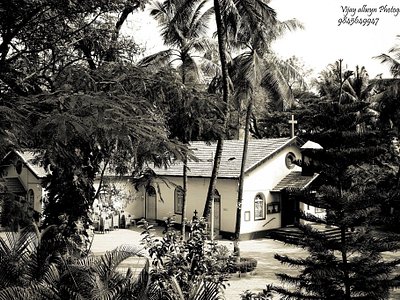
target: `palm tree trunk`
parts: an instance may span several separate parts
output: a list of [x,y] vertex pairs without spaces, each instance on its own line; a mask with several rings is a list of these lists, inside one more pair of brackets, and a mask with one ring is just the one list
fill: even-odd
[[341,245],[342,243],[341,252],[343,268],[343,277],[345,292],[345,298],[346,300],[350,300],[351,298],[351,292],[350,281],[348,265],[347,249],[346,234],[346,229],[343,225],[340,230],[341,234]]
[[[221,11],[219,0],[214,0],[214,6],[215,16],[217,31],[218,40],[219,52],[221,67],[222,79],[223,97],[223,101],[225,105],[224,110],[224,126],[225,134],[226,138],[229,138],[229,130],[227,129],[227,125],[229,121],[229,100],[228,73],[226,53],[226,29],[224,24],[222,20]],[[203,213],[203,217],[206,219],[209,217],[211,209],[211,203],[214,197],[214,193],[216,186],[217,178],[221,159],[223,147],[223,137],[220,137],[217,142],[217,145],[214,158],[214,163],[209,185],[206,202]]]
[[214,196],[218,174],[220,164],[222,155],[223,145],[223,139],[219,139],[217,143],[216,150],[214,158],[214,162],[211,176],[205,206],[203,212],[203,218],[208,219],[210,215],[212,203]]
[[185,239],[185,225],[186,225],[185,221],[186,209],[187,203],[186,199],[187,193],[187,155],[185,152],[185,155],[183,163],[183,192],[182,205],[182,209],[181,226],[182,224],[181,230],[181,234],[184,241]]
[[239,241],[240,237],[242,208],[243,196],[244,172],[247,159],[248,147],[249,136],[250,122],[253,106],[253,101],[254,100],[250,99],[248,105],[246,115],[245,125],[244,140],[241,167],[238,186],[237,210],[236,214],[235,237],[235,241]]

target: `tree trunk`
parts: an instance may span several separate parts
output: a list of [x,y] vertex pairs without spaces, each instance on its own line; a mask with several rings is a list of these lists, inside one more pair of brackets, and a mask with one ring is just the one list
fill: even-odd
[[219,166],[221,161],[223,146],[223,139],[219,139],[217,143],[216,150],[214,158],[214,162],[211,176],[208,190],[207,197],[203,213],[203,218],[208,219],[210,215],[211,210],[212,202],[214,198],[214,194],[216,186],[217,177],[218,177]]
[[245,124],[244,141],[242,157],[241,167],[238,186],[238,190],[237,207],[236,215],[235,236],[235,241],[239,241],[240,237],[241,221],[241,217],[243,197],[243,188],[245,167],[247,158],[249,136],[250,122],[253,106],[253,102],[251,98],[247,108]]
[[181,230],[181,234],[183,239],[185,240],[185,227],[186,223],[185,220],[187,201],[186,202],[187,190],[187,155],[185,152],[185,155],[183,163],[183,192],[182,207],[181,226],[182,224]]
[[346,240],[346,229],[343,225],[341,228],[341,245],[342,243],[341,252],[343,268],[343,273],[344,279],[343,277],[345,292],[345,299],[347,300],[351,300],[350,280],[349,275],[348,264]]
[[[226,30],[222,20],[221,11],[219,0],[214,0],[214,6],[218,40],[219,52],[221,67],[222,79],[223,97],[223,101],[225,105],[224,110],[224,119],[223,126],[225,133],[226,138],[229,138],[229,132],[227,128],[227,125],[229,121],[229,100],[228,73],[226,53]],[[207,219],[209,216],[211,208],[211,203],[214,197],[214,193],[216,186],[217,178],[221,159],[223,147],[223,136],[218,139],[214,158],[214,162],[208,190],[207,197],[203,213],[203,217]]]

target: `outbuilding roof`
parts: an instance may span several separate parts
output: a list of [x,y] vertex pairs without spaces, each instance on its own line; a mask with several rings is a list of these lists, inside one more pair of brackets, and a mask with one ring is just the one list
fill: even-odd
[[301,171],[293,171],[290,173],[277,184],[271,191],[274,192],[280,192],[285,189],[296,189],[300,190],[305,188],[313,182],[319,175],[320,174],[315,173],[315,174],[311,176],[307,176],[303,175]]
[[17,155],[32,173],[38,178],[45,178],[48,174],[45,168],[39,164],[38,159],[38,151],[37,151],[25,149],[19,151],[15,150],[8,153],[2,161],[7,162],[8,159],[12,159],[13,155]]
[[[264,162],[272,157],[286,147],[296,143],[296,137],[292,138],[257,139],[249,140],[248,153],[245,168],[245,173],[249,172]],[[194,156],[198,158],[198,161],[188,161],[188,177],[210,177],[212,172],[214,155],[216,148],[216,143],[208,144],[202,141],[191,142],[189,147],[193,152]],[[240,173],[244,141],[242,140],[224,140],[222,156],[218,176],[220,178],[238,178]],[[177,161],[166,168],[153,168],[156,174],[166,176],[182,176],[183,170],[183,165],[181,161]]]

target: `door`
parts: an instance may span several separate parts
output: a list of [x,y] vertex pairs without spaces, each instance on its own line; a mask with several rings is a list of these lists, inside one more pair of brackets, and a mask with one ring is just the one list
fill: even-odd
[[282,222],[282,227],[285,227],[294,225],[299,222],[298,221],[299,203],[295,197],[291,196],[289,192],[285,191],[282,191],[281,194],[282,208],[281,212]]
[[154,187],[153,186],[149,186],[146,190],[146,219],[149,220],[155,220],[156,218],[156,191]]

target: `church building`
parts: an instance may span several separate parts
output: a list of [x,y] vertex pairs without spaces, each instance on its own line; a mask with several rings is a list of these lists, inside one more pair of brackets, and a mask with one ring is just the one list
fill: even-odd
[[[305,167],[306,173],[302,172],[302,168],[296,165],[294,161],[302,161],[302,153],[310,146],[315,147],[313,143],[309,142],[304,144],[297,137],[287,138],[249,140],[248,155],[245,168],[241,224],[241,239],[247,239],[265,236],[267,230],[293,225],[298,222],[296,213],[300,208],[309,213],[323,213],[318,209],[307,205],[296,203],[284,192],[288,189],[302,189],[308,186],[317,178],[318,174],[314,174],[309,167]],[[135,199],[128,202],[124,209],[137,219],[144,218],[161,222],[167,217],[174,215],[176,222],[181,223],[183,218],[189,221],[196,215],[201,216],[203,212],[213,165],[213,161],[216,145],[199,141],[190,143],[190,148],[197,159],[196,161],[188,161],[187,182],[187,194],[186,215],[182,217],[183,173],[183,164],[177,161],[166,168],[152,168],[157,175],[150,185],[140,187],[138,192],[133,187],[128,193]],[[215,236],[229,238],[233,236],[235,228],[238,186],[243,147],[243,140],[225,140],[215,193],[213,209],[213,224]],[[114,185],[126,183],[120,178],[115,178]]]
[[[322,210],[293,201],[286,191],[290,189],[302,189],[307,187],[318,177],[308,165],[301,167],[294,162],[300,161],[304,162],[308,160],[304,155],[308,148],[316,148],[321,147],[311,142],[304,143],[296,137],[290,138],[254,139],[249,141],[248,154],[245,168],[240,235],[242,239],[248,239],[265,236],[265,231],[293,225],[299,221],[296,212],[301,209],[309,213],[322,214]],[[107,198],[107,208],[112,207],[114,213],[120,212],[130,219],[139,220],[143,218],[160,223],[167,217],[174,215],[177,223],[181,223],[183,218],[189,222],[194,216],[202,216],[212,170],[216,143],[208,143],[199,141],[190,143],[190,148],[197,159],[188,161],[186,214],[182,217],[183,181],[183,163],[175,160],[168,168],[152,168],[157,176],[148,185],[135,188],[131,177],[105,175],[103,189],[99,194],[101,199],[96,199],[94,211],[101,209]],[[218,237],[231,238],[234,234],[236,218],[237,199],[239,178],[244,140],[225,140],[212,209],[214,235]],[[41,183],[47,172],[35,163],[35,153],[31,151],[12,151],[5,158],[1,167],[3,184],[11,194],[20,199],[25,199],[31,209],[41,213],[44,191]],[[94,186],[99,188],[99,179]]]

